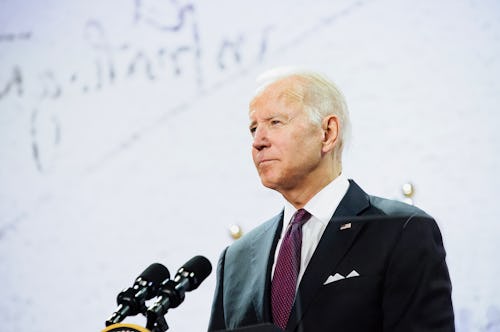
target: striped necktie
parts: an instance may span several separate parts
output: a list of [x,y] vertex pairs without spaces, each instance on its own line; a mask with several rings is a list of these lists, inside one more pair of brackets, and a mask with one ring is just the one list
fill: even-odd
[[271,287],[271,300],[273,321],[276,326],[285,329],[288,321],[295,297],[297,283],[297,279],[300,267],[302,239],[302,227],[312,215],[304,209],[299,209],[294,215],[282,241],[276,264]]

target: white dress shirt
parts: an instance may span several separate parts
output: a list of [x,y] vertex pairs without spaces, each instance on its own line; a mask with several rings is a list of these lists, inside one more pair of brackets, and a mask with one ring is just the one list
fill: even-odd
[[[313,216],[302,226],[302,237],[301,260],[300,268],[297,283],[298,287],[306,268],[318,244],[328,223],[332,217],[340,202],[345,195],[349,187],[349,182],[346,176],[341,174],[314,196],[310,200],[303,208]],[[272,270],[273,275],[282,240],[290,224],[291,219],[297,210],[291,203],[285,200],[284,205],[284,225],[275,253],[275,258]]]

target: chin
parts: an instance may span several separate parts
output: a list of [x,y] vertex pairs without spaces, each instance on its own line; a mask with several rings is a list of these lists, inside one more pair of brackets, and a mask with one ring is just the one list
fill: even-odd
[[269,169],[265,170],[261,170],[263,171],[259,172],[259,176],[261,180],[262,185],[270,189],[277,190],[283,186],[283,184],[286,184],[286,181],[284,181],[283,174],[280,172],[273,172],[273,170]]
[[261,177],[261,181],[262,185],[270,189],[275,189],[276,187],[276,183],[272,181],[269,180],[269,179]]
[[267,178],[262,178],[261,176],[261,181],[262,185],[270,189],[280,191],[277,189],[281,188],[280,183],[279,181],[274,180]]

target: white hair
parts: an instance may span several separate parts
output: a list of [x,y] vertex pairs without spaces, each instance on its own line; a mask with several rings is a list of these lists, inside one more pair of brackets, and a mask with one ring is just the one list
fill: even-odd
[[312,123],[320,126],[324,118],[330,115],[335,115],[339,120],[340,131],[339,138],[339,143],[336,148],[334,156],[337,160],[341,161],[342,152],[344,147],[350,136],[350,122],[348,109],[343,94],[335,84],[329,79],[320,73],[294,67],[279,67],[266,72],[259,76],[257,80],[258,86],[254,98],[261,94],[268,86],[278,81],[288,78],[296,78],[301,84],[301,86],[304,90],[303,107],[310,119]]

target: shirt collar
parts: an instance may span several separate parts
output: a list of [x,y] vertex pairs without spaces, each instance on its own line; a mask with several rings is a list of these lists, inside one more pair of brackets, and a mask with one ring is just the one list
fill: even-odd
[[[327,185],[307,202],[304,207],[309,213],[326,226],[332,217],[340,202],[345,195],[349,187],[349,182],[346,176],[342,173],[340,175]],[[291,203],[286,200],[284,202],[284,224],[287,225],[297,210]]]

